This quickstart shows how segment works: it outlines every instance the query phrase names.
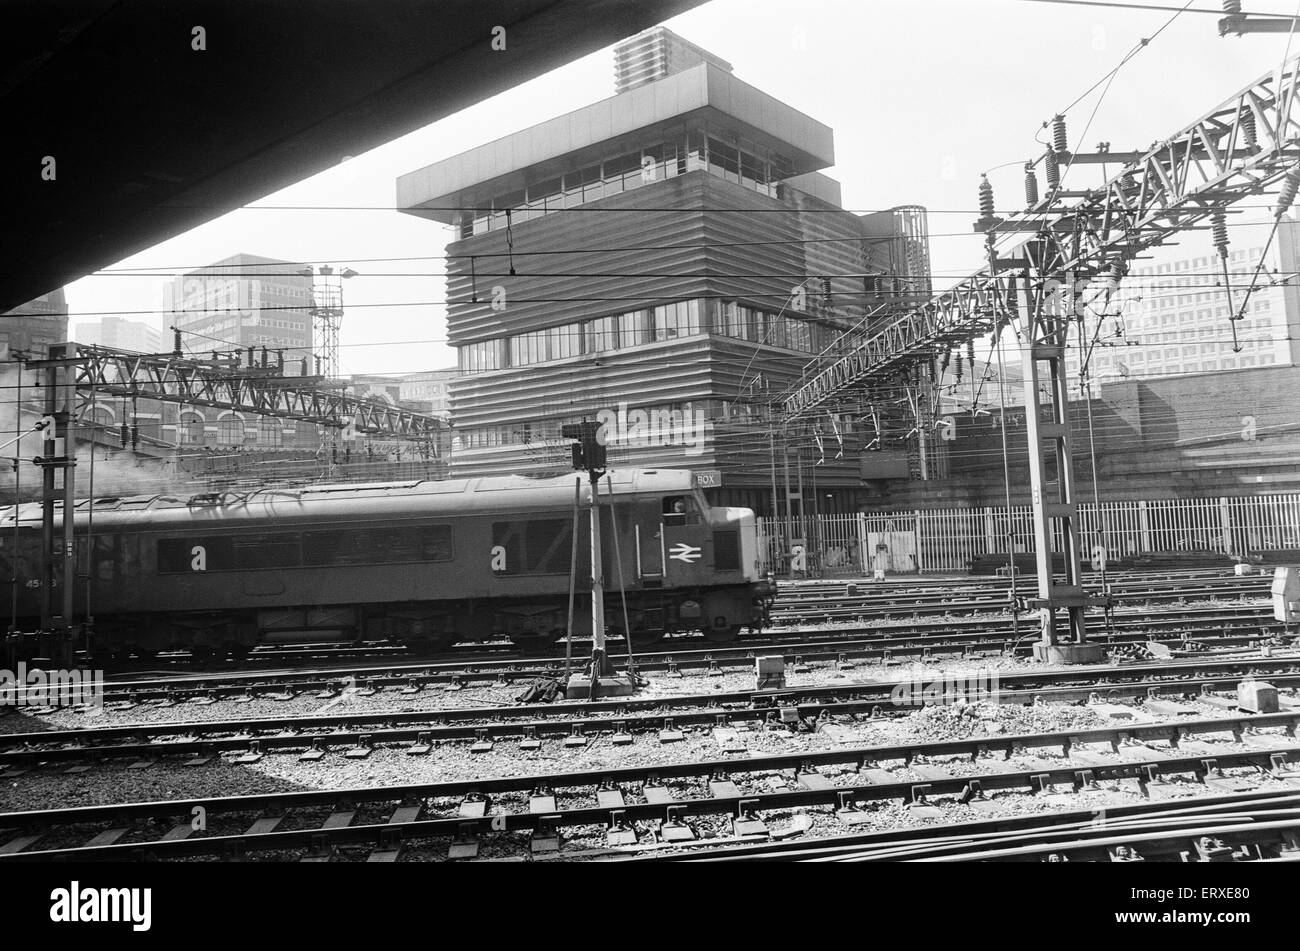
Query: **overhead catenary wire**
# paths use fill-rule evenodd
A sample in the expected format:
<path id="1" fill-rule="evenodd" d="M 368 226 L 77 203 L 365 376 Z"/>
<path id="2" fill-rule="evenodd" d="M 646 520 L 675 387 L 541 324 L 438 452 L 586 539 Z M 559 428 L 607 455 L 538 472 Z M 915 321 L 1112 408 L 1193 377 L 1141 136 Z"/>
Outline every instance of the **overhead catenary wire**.
<path id="1" fill-rule="evenodd" d="M 583 248 L 555 247 L 513 250 L 514 257 L 561 255 L 624 253 L 659 250 L 704 250 L 725 248 L 897 241 L 901 237 L 897 235 L 809 238 L 789 238 L 736 242 L 712 242 L 689 244 L 647 244 L 618 247 L 587 247 Z M 90 272 L 86 277 L 119 276 L 141 277 L 152 276 L 168 278 L 187 276 L 216 278 L 229 276 L 225 270 L 206 274 L 197 273 L 216 265 L 155 265 L 130 267 L 111 267 Z M 347 258 L 355 263 L 373 263 L 480 259 L 509 256 L 507 251 L 475 251 L 460 253 L 432 255 L 370 257 L 342 254 L 333 258 Z M 302 277 L 298 272 L 271 272 L 240 269 L 229 273 L 248 277 L 269 276 Z M 937 237 L 970 238 L 979 236 L 969 231 L 928 232 L 926 237 L 932 239 Z M 1228 222 L 1229 227 L 1263 227 L 1271 225 L 1270 221 L 1247 221 Z M 1274 209 L 1274 204 L 1254 205 L 1239 203 L 1233 207 L 1240 209 Z M 997 209 L 999 215 L 1017 214 L 1024 209 Z M 358 278 L 388 275 L 368 271 Z M 1191 230 L 1206 230 L 1201 226 L 1194 226 Z M 7 273 L 0 266 L 0 274 Z M 422 273 L 414 276 L 430 276 Z"/>
<path id="2" fill-rule="evenodd" d="M 1254 271 L 1250 284 L 1243 298 L 1240 310 L 1230 318 L 1235 321 L 1240 320 L 1253 293 L 1260 273 L 1265 265 L 1268 252 L 1276 236 L 1284 214 L 1289 211 L 1300 188 L 1300 163 L 1296 163 L 1292 168 L 1284 180 L 1279 192 L 1277 204 L 1274 210 L 1274 219 L 1258 264 Z M 1279 71 L 1280 77 L 1288 59 L 1297 24 L 1300 20 L 1300 3 L 1297 3 L 1296 16 L 1292 20 L 1282 61 Z M 1236 341 L 1235 323 L 1232 335 Z"/>
<path id="3" fill-rule="evenodd" d="M 390 305 L 386 305 L 380 304 L 382 305 L 373 305 L 376 306 L 392 306 Z M 372 344 L 357 344 L 360 345 L 374 345 Z"/>

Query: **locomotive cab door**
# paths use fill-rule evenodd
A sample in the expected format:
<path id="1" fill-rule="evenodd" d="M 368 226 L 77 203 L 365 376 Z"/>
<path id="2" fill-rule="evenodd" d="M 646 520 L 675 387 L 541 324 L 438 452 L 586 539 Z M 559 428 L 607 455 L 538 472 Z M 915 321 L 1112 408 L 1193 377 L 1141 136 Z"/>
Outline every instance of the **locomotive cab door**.
<path id="1" fill-rule="evenodd" d="M 665 547 L 659 500 L 650 500 L 636 505 L 634 520 L 634 544 L 636 556 L 636 570 L 637 580 L 652 587 L 662 584 L 665 571 L 664 556 Z"/>
<path id="2" fill-rule="evenodd" d="M 690 544 L 693 539 L 697 540 L 699 526 L 703 517 L 698 501 L 692 494 L 669 496 L 638 506 L 635 534 L 638 579 L 650 586 L 663 584 L 670 558 L 681 562 L 681 567 L 697 564 L 704 558 L 701 546 Z"/>
<path id="3" fill-rule="evenodd" d="M 687 494 L 663 497 L 661 509 L 661 555 L 666 566 L 673 561 L 674 575 L 681 582 L 682 572 L 702 563 L 704 556 L 702 544 L 698 544 L 700 536 L 699 527 L 704 518 L 697 497 Z"/>

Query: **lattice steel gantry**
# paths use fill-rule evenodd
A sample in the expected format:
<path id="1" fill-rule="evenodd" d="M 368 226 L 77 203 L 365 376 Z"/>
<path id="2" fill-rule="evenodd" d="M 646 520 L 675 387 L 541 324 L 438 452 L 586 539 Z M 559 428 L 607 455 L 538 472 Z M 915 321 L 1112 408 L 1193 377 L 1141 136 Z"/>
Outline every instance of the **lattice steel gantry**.
<path id="1" fill-rule="evenodd" d="M 301 268 L 300 273 L 313 279 L 310 313 L 313 327 L 313 353 L 316 365 L 315 371 L 326 387 L 342 387 L 339 355 L 339 339 L 343 310 L 343 280 L 356 276 L 357 272 L 347 266 L 338 271 L 333 265 Z M 327 475 L 337 460 L 337 433 L 321 429 L 319 455 Z"/>
<path id="2" fill-rule="evenodd" d="M 1214 221 L 1237 201 L 1282 186 L 1275 215 L 1283 215 L 1300 189 L 1300 56 L 1261 77 L 1180 131 L 1141 152 L 1071 152 L 1066 141 L 1063 120 L 1054 121 L 1052 146 L 1027 168 L 1025 211 L 997 218 L 991 192 L 981 188 L 981 218 L 975 229 L 989 235 L 990 261 L 982 270 L 872 334 L 855 339 L 838 361 L 816 370 L 788 392 L 783 403 L 789 419 L 808 415 L 865 384 L 883 380 L 906 366 L 927 360 L 935 352 L 998 330 L 1004 321 L 1014 325 L 1026 350 L 1025 392 L 1030 433 L 1030 463 L 1037 543 L 1038 597 L 1028 602 L 1044 619 L 1040 657 L 1085 661 L 1094 652 L 1084 639 L 1084 613 L 1092 603 L 1081 591 L 1066 408 L 1064 344 L 1078 287 L 1119 281 L 1132 258 L 1193 227 Z M 1063 167 L 1101 164 L 1120 167 L 1101 187 L 1067 191 L 1060 188 Z M 1053 528 L 1060 526 L 1067 571 L 1062 585 L 1052 575 Z M 1025 236 L 1009 250 L 994 250 L 995 236 Z M 1040 199 L 1034 169 L 1041 162 L 1049 189 Z M 1068 612 L 1068 639 L 1060 640 L 1056 611 Z M 1047 498 L 1048 469 L 1055 464 L 1058 477 L 1054 497 Z"/>

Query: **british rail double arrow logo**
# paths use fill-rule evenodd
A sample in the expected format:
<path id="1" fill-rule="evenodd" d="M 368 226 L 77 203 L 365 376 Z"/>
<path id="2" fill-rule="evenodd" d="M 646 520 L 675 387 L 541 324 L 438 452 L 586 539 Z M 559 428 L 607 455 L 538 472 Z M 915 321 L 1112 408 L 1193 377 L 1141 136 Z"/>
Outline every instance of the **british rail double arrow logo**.
<path id="1" fill-rule="evenodd" d="M 685 543 L 678 543 L 670 549 L 670 558 L 690 564 L 698 560 L 702 554 L 702 548 L 689 545 Z"/>

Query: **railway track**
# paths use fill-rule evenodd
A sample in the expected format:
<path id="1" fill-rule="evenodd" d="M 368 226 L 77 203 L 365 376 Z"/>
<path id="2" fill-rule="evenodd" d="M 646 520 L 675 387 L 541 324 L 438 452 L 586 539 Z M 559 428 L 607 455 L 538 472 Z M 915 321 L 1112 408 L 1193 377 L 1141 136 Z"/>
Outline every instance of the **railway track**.
<path id="1" fill-rule="evenodd" d="M 408 754 L 428 754 L 436 744 L 471 740 L 473 751 L 487 751 L 499 740 L 521 738 L 525 749 L 540 749 L 544 740 L 561 739 L 563 749 L 583 748 L 602 735 L 615 745 L 632 742 L 634 735 L 657 732 L 661 744 L 684 739 L 685 731 L 766 725 L 813 732 L 824 726 L 914 711 L 923 701 L 954 702 L 958 691 L 970 690 L 972 699 L 1009 704 L 1061 701 L 1141 699 L 1166 705 L 1165 714 L 1196 715 L 1197 708 L 1174 702 L 1189 697 L 1222 709 L 1235 709 L 1235 701 L 1226 697 L 1244 677 L 1263 677 L 1284 691 L 1300 687 L 1300 656 L 1266 659 L 1225 659 L 1102 668 L 1004 673 L 989 688 L 933 682 L 938 689 L 926 694 L 913 679 L 851 684 L 559 704 L 547 707 L 466 707 L 417 711 L 348 712 L 320 715 L 128 724 L 93 728 L 0 735 L 0 778 L 16 778 L 37 765 L 52 766 L 127 757 L 143 765 L 149 758 L 182 757 L 184 765 L 203 766 L 220 753 L 237 752 L 236 763 L 255 763 L 272 752 L 298 751 L 302 760 L 319 761 L 329 752 L 364 759 L 375 747 L 405 744 Z M 1283 693 L 1279 698 L 1286 707 L 1300 709 L 1300 698 Z M 732 737 L 740 751 L 745 745 Z"/>
<path id="2" fill-rule="evenodd" d="M 448 782 L 50 809 L 0 814 L 0 861 L 245 856 L 256 853 L 327 861 L 341 849 L 354 849 L 368 861 L 397 861 L 404 851 L 449 858 L 474 858 L 487 838 L 504 836 L 533 855 L 560 852 L 563 835 L 602 839 L 605 849 L 632 847 L 643 840 L 670 845 L 720 833 L 725 838 L 768 838 L 770 817 L 814 809 L 840 832 L 873 822 L 873 813 L 886 806 L 907 809 L 918 822 L 997 809 L 1007 797 L 1058 801 L 1125 791 L 1154 798 L 1188 791 L 1242 792 L 1268 785 L 1288 791 L 1300 783 L 1300 745 L 1294 738 L 1300 711 L 1265 715 L 1238 715 L 1190 723 L 1116 726 L 1101 729 L 825 750 Z"/>
<path id="3" fill-rule="evenodd" d="M 779 581 L 778 586 L 783 594 L 796 599 L 802 597 L 872 596 L 882 598 L 931 596 L 937 593 L 970 593 L 1009 592 L 1013 586 L 1010 578 L 998 576 L 967 576 L 944 577 L 898 576 L 879 581 L 866 577 L 804 581 Z M 1207 569 L 1186 572 L 1109 574 L 1104 584 L 1114 593 L 1162 592 L 1181 585 L 1186 587 L 1253 586 L 1269 583 L 1272 572 L 1240 575 L 1221 569 Z M 1084 572 L 1083 586 L 1098 593 L 1104 588 L 1100 574 Z M 1022 590 L 1036 588 L 1036 575 L 1022 573 L 1016 580 L 1016 587 Z"/>
<path id="4" fill-rule="evenodd" d="M 786 628 L 767 636 L 746 636 L 736 646 L 716 645 L 697 635 L 673 636 L 653 651 L 635 647 L 633 653 L 650 661 L 680 652 L 705 651 L 724 657 L 730 651 L 792 648 L 805 641 L 811 646 L 842 636 L 850 650 L 857 646 L 850 642 L 867 635 L 878 639 L 882 648 L 908 649 L 911 639 L 926 638 L 934 646 L 966 640 L 1015 642 L 1025 631 L 1006 624 L 991 627 L 988 620 L 965 617 L 930 621 L 906 621 L 874 626 L 827 628 Z M 1267 637 L 1269 627 L 1281 634 L 1283 629 L 1273 621 L 1269 608 L 1253 605 L 1189 607 L 1173 612 L 1170 618 L 1152 618 L 1144 612 L 1116 612 L 1111 625 L 1117 633 L 1115 640 L 1137 640 L 1137 629 L 1154 631 L 1153 640 L 1166 636 L 1159 629 L 1193 632 L 1198 627 L 1218 626 L 1223 631 L 1257 630 L 1260 637 Z M 495 669 L 521 664 L 554 665 L 562 652 L 558 647 L 545 654 L 522 658 L 512 645 L 491 644 L 465 647 L 422 663 L 392 665 L 380 660 L 373 664 L 347 664 L 327 670 L 381 671 L 385 669 L 405 671 L 463 669 L 465 665 L 489 664 Z M 280 670 L 234 670 L 186 673 L 168 677 L 164 672 L 136 682 L 119 679 L 131 674 L 109 674 L 114 683 L 160 684 L 229 678 L 235 680 L 295 674 L 304 676 L 313 672 L 311 668 L 287 668 Z M 574 642 L 574 655 L 584 659 L 590 652 L 590 640 L 580 639 Z M 625 641 L 613 637 L 610 642 L 614 655 L 626 653 Z M 1104 619 L 1097 618 L 1091 625 L 1099 631 L 1105 629 Z M 302 657 L 319 661 L 322 655 L 302 651 Z M 345 662 L 358 654 L 343 654 Z"/>
<path id="5" fill-rule="evenodd" d="M 781 628 L 811 621 L 822 623 L 847 620 L 871 620 L 918 619 L 924 615 L 1010 617 L 1009 583 L 955 584 L 949 580 L 911 580 L 882 583 L 870 582 L 784 584 L 772 619 Z M 1269 580 L 1259 577 L 1220 576 L 1202 580 L 1192 576 L 1153 581 L 1149 579 L 1130 582 L 1128 587 L 1115 583 L 1110 588 L 1120 604 L 1149 593 L 1146 603 L 1167 603 L 1197 599 L 1212 600 L 1267 597 Z M 290 661 L 352 660 L 376 658 L 419 658 L 421 652 L 402 646 L 379 641 L 356 645 L 322 644 L 259 647 L 236 663 L 238 669 L 251 671 Z M 461 646 L 451 653 L 440 653 L 438 657 L 474 659 L 492 656 L 518 656 L 519 649 L 507 641 Z M 115 671 L 138 671 L 146 664 L 192 665 L 197 659 L 185 652 L 171 652 L 149 661 L 121 662 L 109 668 Z M 694 642 L 702 646 L 711 643 L 701 635 L 674 635 L 666 639 L 669 643 Z M 847 594 L 850 586 L 858 590 L 858 594 Z"/>
<path id="6" fill-rule="evenodd" d="M 837 836 L 813 843 L 805 841 L 773 841 L 701 850 L 676 850 L 670 855 L 610 856 L 615 861 L 735 861 L 925 861 L 980 860 L 1005 858 L 990 852 L 1016 849 L 1015 860 L 1124 862 L 1139 861 L 1246 861 L 1272 858 L 1297 859 L 1300 855 L 1295 823 L 1300 816 L 1300 789 L 1280 792 L 1251 792 L 1201 797 L 1190 803 L 1150 802 L 1088 810 L 1061 811 L 981 821 L 937 824 L 890 831 Z M 1237 840 L 1225 853 L 1225 831 Z"/>
<path id="7" fill-rule="evenodd" d="M 1003 575 L 974 575 L 967 572 L 930 575 L 892 575 L 881 581 L 875 581 L 865 574 L 833 578 L 798 580 L 783 579 L 777 584 L 794 589 L 820 589 L 833 590 L 849 584 L 884 590 L 899 588 L 969 587 L 1010 586 L 1011 579 Z M 1188 581 L 1272 577 L 1272 567 L 1251 566 L 1252 575 L 1235 575 L 1234 565 L 1174 569 L 1124 568 L 1108 570 L 1106 580 L 1111 584 L 1179 583 Z M 1102 584 L 1101 573 L 1085 566 L 1081 574 L 1085 585 L 1095 586 Z M 1036 575 L 1031 571 L 1020 571 L 1016 582 L 1022 586 L 1035 583 Z"/>
<path id="8" fill-rule="evenodd" d="M 563 661 L 555 655 L 529 658 L 492 657 L 468 662 L 461 660 L 402 665 L 347 666 L 274 672 L 232 672 L 106 683 L 105 703 L 178 702 L 193 699 L 250 699 L 259 695 L 287 696 L 308 691 L 335 691 L 349 679 L 369 690 L 418 690 L 429 686 L 500 682 L 560 675 Z M 673 674 L 685 671 L 749 667 L 757 653 L 781 653 L 794 663 L 847 662 L 872 659 L 887 663 L 895 659 L 976 652 L 1028 652 L 1032 628 L 1017 634 L 1012 626 L 983 630 L 987 626 L 978 620 L 957 619 L 883 627 L 808 630 L 769 641 L 745 641 L 736 646 L 635 653 L 637 670 Z M 1206 631 L 1212 637 L 1243 638 L 1236 643 L 1246 647 L 1254 640 L 1273 640 L 1286 634 L 1265 606 L 1241 605 L 1185 608 L 1154 619 L 1142 613 L 1115 614 L 1112 642 L 1118 645 L 1148 640 L 1180 642 Z M 1106 637 L 1104 618 L 1094 618 L 1089 625 L 1098 637 Z M 622 654 L 616 641 L 610 652 L 617 658 Z M 575 651 L 575 661 L 581 665 L 585 657 Z"/>
<path id="9" fill-rule="evenodd" d="M 839 597 L 824 595 L 813 598 L 779 598 L 772 614 L 774 623 L 806 621 L 813 618 L 825 620 L 894 617 L 924 611 L 957 614 L 1011 614 L 1010 592 L 964 593 L 941 599 L 871 594 Z M 1270 588 L 1265 578 L 1264 583 L 1241 584 L 1235 581 L 1218 585 L 1191 587 L 1176 585 L 1161 591 L 1142 590 L 1130 592 L 1112 589 L 1111 594 L 1119 604 L 1136 601 L 1149 605 L 1179 603 L 1197 600 L 1246 599 L 1267 598 Z"/>

